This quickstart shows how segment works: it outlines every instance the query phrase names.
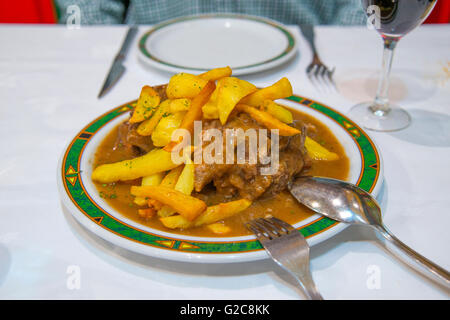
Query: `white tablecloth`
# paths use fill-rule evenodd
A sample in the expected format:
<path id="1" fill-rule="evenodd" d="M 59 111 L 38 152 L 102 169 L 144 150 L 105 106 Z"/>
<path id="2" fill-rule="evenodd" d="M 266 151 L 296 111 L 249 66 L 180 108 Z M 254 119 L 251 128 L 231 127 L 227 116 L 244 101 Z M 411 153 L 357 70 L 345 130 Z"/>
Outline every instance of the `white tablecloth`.
<path id="1" fill-rule="evenodd" d="M 0 299 L 106 299 L 110 298 L 167 299 L 295 299 L 303 297 L 285 274 L 270 260 L 240 264 L 218 265 L 177 263 L 141 256 L 110 245 L 81 227 L 61 206 L 56 185 L 57 162 L 67 142 L 89 121 L 113 107 L 137 97 L 142 85 L 168 82 L 170 74 L 143 67 L 137 60 L 135 47 L 126 60 L 127 73 L 106 97 L 100 100 L 96 98 L 101 85 L 126 31 L 124 26 L 90 27 L 72 31 L 63 26 L 40 26 L 0 25 Z M 387 225 L 400 239 L 446 269 L 450 269 L 450 216 L 450 104 L 449 66 L 450 56 L 450 26 L 422 26 L 399 42 L 393 66 L 391 98 L 410 112 L 414 122 L 408 129 L 395 133 L 371 133 L 381 150 L 385 168 L 385 183 L 381 200 Z M 325 299 L 449 299 L 447 293 L 397 260 L 376 241 L 372 233 L 361 227 L 350 227 L 335 237 L 312 248 L 312 273 Z M 318 51 L 325 62 L 336 67 L 336 79 L 341 93 L 320 93 L 308 81 L 304 71 L 312 55 L 296 28 L 291 28 L 299 37 L 301 54 L 292 61 L 274 70 L 243 77 L 258 85 L 269 84 L 286 75 L 290 79 L 296 93 L 325 103 L 345 113 L 354 103 L 373 98 L 383 45 L 376 32 L 360 27 L 320 27 L 316 29 Z M 80 270 L 79 288 L 70 283 L 74 270 Z"/>

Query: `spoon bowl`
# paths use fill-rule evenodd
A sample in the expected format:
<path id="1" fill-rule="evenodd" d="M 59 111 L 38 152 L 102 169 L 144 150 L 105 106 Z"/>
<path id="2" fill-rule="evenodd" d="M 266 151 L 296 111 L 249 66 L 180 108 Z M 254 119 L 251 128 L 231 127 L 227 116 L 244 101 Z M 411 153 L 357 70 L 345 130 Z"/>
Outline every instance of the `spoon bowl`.
<path id="1" fill-rule="evenodd" d="M 382 225 L 381 209 L 375 199 L 368 193 L 355 185 L 335 179 L 319 177 L 300 177 L 290 184 L 289 189 L 296 199 L 309 208 L 320 214 L 341 222 L 353 224 Z"/>
<path id="2" fill-rule="evenodd" d="M 350 183 L 334 179 L 321 177 L 299 177 L 290 183 L 288 187 L 292 195 L 301 203 L 315 212 L 337 221 L 349 224 L 353 224 L 366 225 L 372 227 L 382 235 L 393 247 L 399 254 L 406 258 L 408 263 L 415 268 L 427 274 L 432 278 L 442 284 L 448 289 L 450 288 L 450 273 L 446 270 L 424 257 L 406 245 L 393 235 L 384 225 L 382 221 L 381 209 L 376 200 L 369 193 L 358 187 Z"/>

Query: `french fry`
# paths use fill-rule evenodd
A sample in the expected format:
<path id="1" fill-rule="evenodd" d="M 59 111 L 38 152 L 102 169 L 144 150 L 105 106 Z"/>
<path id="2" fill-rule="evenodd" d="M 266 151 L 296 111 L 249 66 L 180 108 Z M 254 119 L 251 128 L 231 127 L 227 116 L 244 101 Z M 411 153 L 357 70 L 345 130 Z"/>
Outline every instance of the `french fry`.
<path id="1" fill-rule="evenodd" d="M 234 77 L 226 77 L 218 80 L 217 86 L 219 87 L 219 91 L 217 97 L 217 106 L 219 113 L 219 118 L 221 123 L 225 124 L 231 112 L 239 101 L 244 97 L 258 90 L 254 85 L 244 80 L 239 79 Z"/>
<path id="2" fill-rule="evenodd" d="M 208 71 L 199 75 L 199 77 L 205 80 L 209 81 L 213 81 L 226 77 L 230 77 L 232 73 L 232 69 L 228 66 L 227 67 L 221 68 L 216 68 Z"/>
<path id="3" fill-rule="evenodd" d="M 178 180 L 185 166 L 181 165 L 176 168 L 173 169 L 165 176 L 160 185 L 164 187 L 172 188 L 173 189 L 175 187 Z M 165 205 L 160 204 L 157 212 L 159 217 L 160 216 L 166 216 L 171 215 L 167 212 L 173 209 Z M 147 202 L 149 206 L 155 207 L 154 202 L 157 200 L 151 199 Z M 167 208 L 163 210 L 162 211 L 163 208 Z"/>
<path id="4" fill-rule="evenodd" d="M 163 179 L 159 186 L 163 186 L 162 187 L 174 188 L 182 171 L 183 171 L 184 166 L 179 166 L 169 171 Z"/>
<path id="5" fill-rule="evenodd" d="M 234 215 L 246 209 L 251 205 L 251 201 L 244 199 L 233 201 L 225 203 L 221 203 L 217 205 L 209 207 L 193 221 L 190 221 L 181 215 L 176 215 L 168 217 L 160 218 L 160 220 L 166 227 L 174 229 L 179 228 L 184 229 L 196 226 L 200 226 L 205 224 L 209 224 L 225 219 Z"/>
<path id="6" fill-rule="evenodd" d="M 219 89 L 219 87 L 216 87 L 216 88 L 211 95 L 209 100 L 202 108 L 203 117 L 206 119 L 219 119 L 219 110 L 217 106 L 217 100 Z"/>
<path id="7" fill-rule="evenodd" d="M 172 135 L 173 131 L 177 129 L 180 125 L 186 112 L 178 112 L 173 114 L 171 113 L 163 116 L 154 130 L 151 137 L 153 142 L 153 146 L 162 147 L 168 144 L 171 140 Z"/>
<path id="8" fill-rule="evenodd" d="M 277 82 L 270 86 L 259 90 L 249 95 L 239 102 L 245 104 L 252 106 L 258 107 L 266 100 L 275 100 L 285 98 L 291 96 L 293 93 L 291 84 L 287 78 L 282 78 Z"/>
<path id="9" fill-rule="evenodd" d="M 191 161 L 184 166 L 184 167 L 179 177 L 174 189 L 183 193 L 187 195 L 191 194 L 194 188 L 194 165 Z M 173 215 L 177 211 L 169 206 L 163 206 L 158 212 L 158 216 L 165 217 Z"/>
<path id="10" fill-rule="evenodd" d="M 205 86 L 208 81 L 203 79 L 200 77 L 192 74 L 186 73 L 180 73 L 173 76 L 170 80 L 166 89 L 166 94 L 169 99 L 186 98 L 193 98 L 197 96 Z"/>
<path id="11" fill-rule="evenodd" d="M 199 216 L 195 221 L 195 226 L 200 226 L 200 225 L 213 223 L 227 218 L 232 216 L 248 208 L 252 203 L 250 200 L 244 199 L 232 201 L 231 202 L 221 203 L 217 205 L 208 207 L 206 211 Z"/>
<path id="12" fill-rule="evenodd" d="M 131 180 L 170 170 L 178 166 L 180 164 L 175 164 L 172 160 L 170 152 L 167 152 L 162 149 L 154 149 L 145 155 L 130 160 L 126 160 L 114 163 L 101 165 L 94 169 L 92 176 L 92 180 L 102 183 Z"/>
<path id="13" fill-rule="evenodd" d="M 211 95 L 215 89 L 215 85 L 213 81 L 209 81 L 204 87 L 201 91 L 192 101 L 191 106 L 184 117 L 182 122 L 179 128 L 187 130 L 192 134 L 194 129 L 194 121 L 202 119 L 202 108 L 204 104 L 208 101 Z M 169 152 L 181 141 L 172 141 L 163 149 Z"/>
<path id="14" fill-rule="evenodd" d="M 302 133 L 299 130 L 284 123 L 280 121 L 268 113 L 247 105 L 239 103 L 236 107 L 237 110 L 242 111 L 247 113 L 258 122 L 265 126 L 269 129 L 279 129 L 279 136 L 291 136 Z"/>
<path id="15" fill-rule="evenodd" d="M 150 185 L 151 186 L 155 186 L 159 185 L 162 181 L 164 177 L 164 172 L 159 172 L 142 178 L 142 180 L 141 185 L 144 186 Z"/>
<path id="16" fill-rule="evenodd" d="M 164 173 L 163 172 L 159 172 L 142 178 L 141 184 L 142 186 L 151 185 L 156 186 L 160 184 L 163 179 L 164 175 Z M 142 206 L 146 205 L 148 201 L 145 198 L 141 197 L 136 197 L 133 202 L 137 204 L 137 205 Z"/>
<path id="17" fill-rule="evenodd" d="M 261 110 L 265 111 L 273 116 L 279 120 L 285 123 L 289 124 L 293 122 L 293 116 L 291 112 L 285 108 L 277 104 L 271 100 L 264 100 L 263 104 L 260 107 Z"/>
<path id="18" fill-rule="evenodd" d="M 173 229 L 186 229 L 190 228 L 194 226 L 194 222 L 187 220 L 184 216 L 180 215 L 173 215 L 171 216 L 161 217 L 159 218 L 163 225 L 168 228 Z"/>
<path id="19" fill-rule="evenodd" d="M 144 86 L 141 91 L 140 96 L 138 100 L 132 116 L 129 121 L 131 123 L 136 123 L 141 122 L 151 117 L 155 111 L 160 102 L 160 98 L 158 94 L 152 87 L 148 86 Z"/>
<path id="20" fill-rule="evenodd" d="M 154 216 L 156 212 L 155 209 L 151 208 L 148 208 L 144 209 L 138 209 L 138 213 L 140 217 L 147 219 L 152 217 Z"/>
<path id="21" fill-rule="evenodd" d="M 159 186 L 131 186 L 131 194 L 138 196 L 148 197 L 154 199 L 175 209 L 178 213 L 189 221 L 193 220 L 201 214 L 207 207 L 205 203 L 201 200 L 191 196 L 185 194 L 181 192 L 170 188 Z"/>
<path id="22" fill-rule="evenodd" d="M 163 205 L 159 202 L 158 201 L 153 199 L 149 199 L 148 202 L 148 206 L 151 208 L 155 209 L 157 211 L 161 209 Z"/>
<path id="23" fill-rule="evenodd" d="M 204 118 L 207 119 L 219 119 L 219 110 L 216 104 L 211 103 L 210 105 L 209 103 L 202 108 Z"/>
<path id="24" fill-rule="evenodd" d="M 225 234 L 230 232 L 231 230 L 231 228 L 227 226 L 222 223 L 215 223 L 205 226 L 209 229 L 214 233 L 217 234 Z"/>
<path id="25" fill-rule="evenodd" d="M 174 189 L 178 191 L 182 192 L 187 195 L 191 194 L 194 188 L 194 165 L 191 161 L 187 163 L 186 163 L 178 179 Z"/>
<path id="26" fill-rule="evenodd" d="M 339 159 L 339 156 L 335 153 L 328 150 L 324 147 L 312 139 L 306 136 L 305 140 L 305 144 L 304 144 L 308 154 L 312 159 L 317 160 L 333 161 Z"/>
<path id="27" fill-rule="evenodd" d="M 171 100 L 170 105 L 170 112 L 173 113 L 189 110 L 191 102 L 191 100 L 186 98 L 179 98 L 181 99 L 177 99 Z"/>
<path id="28" fill-rule="evenodd" d="M 143 136 L 147 136 L 151 135 L 156 127 L 163 116 L 163 115 L 167 115 L 170 111 L 170 100 L 164 100 L 159 106 L 156 111 L 151 118 L 146 120 L 141 123 L 140 124 L 137 129 L 138 134 Z"/>

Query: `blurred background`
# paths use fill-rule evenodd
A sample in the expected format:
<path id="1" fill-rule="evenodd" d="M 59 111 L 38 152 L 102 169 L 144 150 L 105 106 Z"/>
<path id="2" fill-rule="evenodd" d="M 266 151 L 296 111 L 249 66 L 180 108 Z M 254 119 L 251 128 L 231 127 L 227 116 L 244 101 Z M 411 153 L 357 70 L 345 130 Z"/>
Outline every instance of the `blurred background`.
<path id="1" fill-rule="evenodd" d="M 66 23 L 70 7 L 74 5 L 78 6 L 83 14 L 81 16 L 81 24 L 116 24 L 120 23 L 153 24 L 168 19 L 184 15 L 214 12 L 229 12 L 249 14 L 263 16 L 288 24 L 308 23 L 315 24 L 361 24 L 365 21 L 359 0 L 287 0 L 282 2 L 267 0 L 247 0 L 243 1 L 231 0 L 128 0 L 24 0 L 18 1 L 0 0 L 0 23 L 56 24 L 61 23 Z M 425 23 L 450 23 L 450 0 L 439 0 L 437 4 Z"/>

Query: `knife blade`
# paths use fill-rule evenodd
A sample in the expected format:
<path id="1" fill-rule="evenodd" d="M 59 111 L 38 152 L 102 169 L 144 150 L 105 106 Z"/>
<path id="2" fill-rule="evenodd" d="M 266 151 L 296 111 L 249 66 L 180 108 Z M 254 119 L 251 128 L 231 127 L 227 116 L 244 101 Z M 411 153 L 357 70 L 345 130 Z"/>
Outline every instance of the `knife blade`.
<path id="1" fill-rule="evenodd" d="M 99 93 L 98 98 L 103 97 L 117 82 L 126 70 L 122 63 L 125 58 L 129 48 L 138 30 L 137 26 L 133 26 L 129 28 L 125 38 L 119 51 L 115 57 L 113 62 L 105 79 L 102 87 Z"/>

